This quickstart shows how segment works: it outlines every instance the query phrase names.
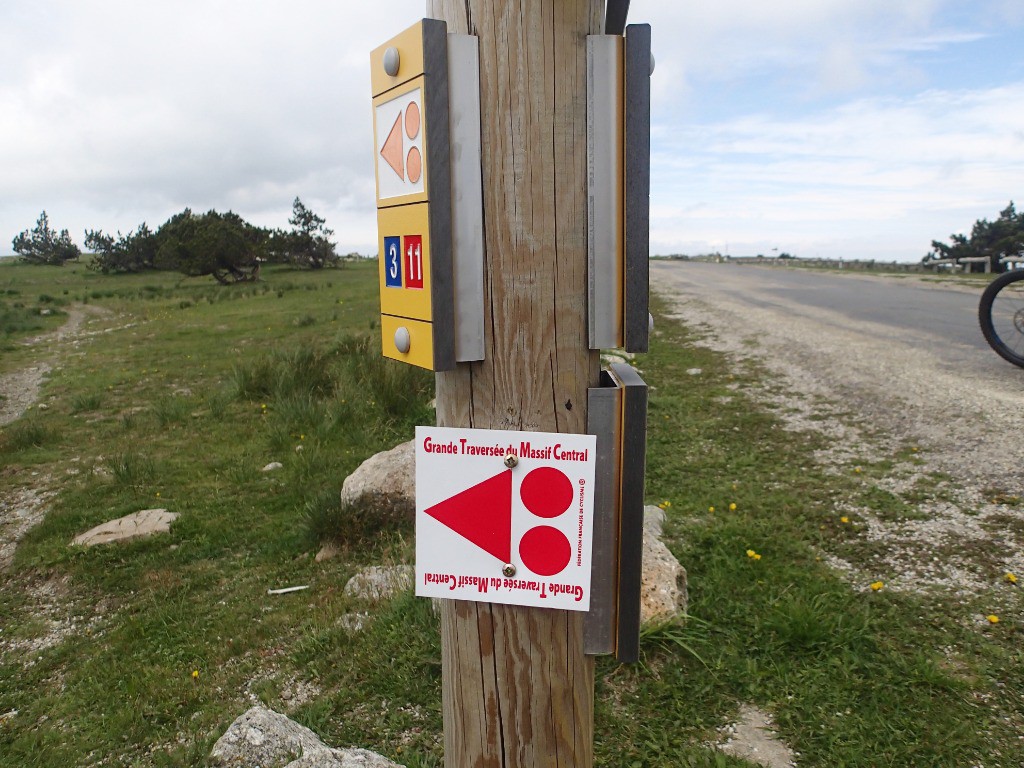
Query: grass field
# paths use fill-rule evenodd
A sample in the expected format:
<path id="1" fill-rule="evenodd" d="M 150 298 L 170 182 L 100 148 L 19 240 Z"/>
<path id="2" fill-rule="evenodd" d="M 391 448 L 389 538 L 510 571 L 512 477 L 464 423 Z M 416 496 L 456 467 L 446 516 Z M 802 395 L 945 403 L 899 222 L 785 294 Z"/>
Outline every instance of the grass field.
<path id="1" fill-rule="evenodd" d="M 315 729 L 330 745 L 368 747 L 410 767 L 441 765 L 440 654 L 437 620 L 426 603 L 407 595 L 374 610 L 342 594 L 347 579 L 365 565 L 413 562 L 412 521 L 349 516 L 335 502 L 343 479 L 367 456 L 411 437 L 415 424 L 433 423 L 431 375 L 380 359 L 375 336 L 377 307 L 375 263 L 316 273 L 268 270 L 259 284 L 228 287 L 171 274 L 101 277 L 81 267 L 35 268 L 0 263 L 0 376 L 53 359 L 39 407 L 0 430 L 0 500 L 40 489 L 49 492 L 45 518 L 25 535 L 0 586 L 0 767 L 89 765 L 202 766 L 215 738 L 253 702 L 262 702 Z M 712 748 L 743 702 L 772 712 L 780 734 L 808 766 L 1019 766 L 1024 749 L 1024 687 L 1019 592 L 995 573 L 991 599 L 973 607 L 982 614 L 998 597 L 1001 621 L 981 626 L 942 593 L 920 598 L 846 582 L 823 564 L 830 551 L 853 557 L 863 543 L 835 511 L 840 501 L 912 518 L 920 486 L 901 499 L 877 490 L 896 460 L 913 460 L 910 445 L 897 456 L 863 456 L 846 472 L 827 471 L 812 458 L 824 438 L 783 430 L 777 417 L 746 394 L 765 374 L 705 349 L 691 330 L 660 318 L 650 354 L 638 361 L 651 391 L 647 499 L 667 508 L 667 543 L 690 572 L 690 619 L 645 633 L 640 664 L 628 668 L 600 659 L 597 674 L 597 764 L 605 766 L 750 766 Z M 113 547 L 68 548 L 73 536 L 101 522 L 151 506 L 179 513 L 171 534 Z M 74 342 L 27 346 L 20 341 L 60 326 L 73 306 L 94 307 Z M 341 540 L 342 556 L 317 564 L 312 556 L 329 530 Z M 365 630 L 351 634 L 340 619 L 367 610 L 374 616 Z M 304 592 L 268 596 L 268 588 L 309 584 Z M 284 464 L 276 473 L 259 471 L 272 460 Z"/>

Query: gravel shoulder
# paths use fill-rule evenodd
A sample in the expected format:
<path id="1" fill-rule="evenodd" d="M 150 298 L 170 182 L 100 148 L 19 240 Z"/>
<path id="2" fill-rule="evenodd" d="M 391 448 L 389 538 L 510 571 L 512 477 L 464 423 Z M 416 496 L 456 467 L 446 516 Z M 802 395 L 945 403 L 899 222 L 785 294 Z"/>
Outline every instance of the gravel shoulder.
<path id="1" fill-rule="evenodd" d="M 857 520 L 863 529 L 865 557 L 855 564 L 833 556 L 833 565 L 859 583 L 870 574 L 886 573 L 886 584 L 909 591 L 947 590 L 969 597 L 990 589 L 995 572 L 1024 572 L 1024 509 L 1018 499 L 1024 492 L 1024 372 L 1007 365 L 983 370 L 955 368 L 935 352 L 935 340 L 911 331 L 894 335 L 892 327 L 863 322 L 853 325 L 839 313 L 798 303 L 758 302 L 759 283 L 775 270 L 753 267 L 675 263 L 652 263 L 652 286 L 669 305 L 671 314 L 702 334 L 702 343 L 739 361 L 752 361 L 770 373 L 767 383 L 750 394 L 779 414 L 789 429 L 823 433 L 829 446 L 816 458 L 832 472 L 849 472 L 857 462 L 890 459 L 907 450 L 919 451 L 913 461 L 898 461 L 878 487 L 912 502 L 916 519 L 881 519 L 868 510 L 837 504 L 837 513 Z M 874 275 L 871 280 L 908 280 Z"/>

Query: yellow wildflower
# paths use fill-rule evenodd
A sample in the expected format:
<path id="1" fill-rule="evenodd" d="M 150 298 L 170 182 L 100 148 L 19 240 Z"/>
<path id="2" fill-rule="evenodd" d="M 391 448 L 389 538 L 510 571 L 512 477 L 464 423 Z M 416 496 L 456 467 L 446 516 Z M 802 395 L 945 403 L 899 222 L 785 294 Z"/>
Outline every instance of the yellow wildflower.
<path id="1" fill-rule="evenodd" d="M 199 676 L 199 671 L 196 669 L 194 669 L 191 674 L 192 679 L 197 679 Z"/>
<path id="2" fill-rule="evenodd" d="M 1017 584 L 1017 577 L 1012 572 L 1008 572 L 1005 576 L 1006 581 L 1012 584 Z"/>
<path id="3" fill-rule="evenodd" d="M 714 506 L 710 506 L 708 511 L 713 514 L 715 510 Z"/>
<path id="4" fill-rule="evenodd" d="M 841 523 L 845 524 L 849 523 L 849 519 L 847 516 L 843 516 L 839 519 Z"/>
<path id="5" fill-rule="evenodd" d="M 997 615 L 991 614 L 986 617 L 989 623 L 993 624 L 997 624 L 999 622 L 999 618 Z"/>
<path id="6" fill-rule="evenodd" d="M 875 592 L 879 591 L 884 588 L 884 583 L 881 581 L 877 581 L 870 584 L 870 588 Z"/>
<path id="7" fill-rule="evenodd" d="M 747 557 L 754 560 L 760 560 L 762 556 L 753 549 L 747 549 L 746 552 Z"/>
<path id="8" fill-rule="evenodd" d="M 737 507 L 738 506 L 734 503 L 730 503 L 729 506 L 729 510 L 732 511 L 736 511 Z"/>

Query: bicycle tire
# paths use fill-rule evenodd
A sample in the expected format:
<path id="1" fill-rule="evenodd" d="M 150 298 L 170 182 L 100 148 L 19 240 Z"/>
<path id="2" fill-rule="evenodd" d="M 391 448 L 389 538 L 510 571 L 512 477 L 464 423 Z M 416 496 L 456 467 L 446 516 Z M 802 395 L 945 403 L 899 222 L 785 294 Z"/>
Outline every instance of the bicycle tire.
<path id="1" fill-rule="evenodd" d="M 1024 368 L 1024 268 L 1004 273 L 990 283 L 983 292 L 979 306 L 979 323 L 985 339 L 995 352 L 1007 361 Z"/>

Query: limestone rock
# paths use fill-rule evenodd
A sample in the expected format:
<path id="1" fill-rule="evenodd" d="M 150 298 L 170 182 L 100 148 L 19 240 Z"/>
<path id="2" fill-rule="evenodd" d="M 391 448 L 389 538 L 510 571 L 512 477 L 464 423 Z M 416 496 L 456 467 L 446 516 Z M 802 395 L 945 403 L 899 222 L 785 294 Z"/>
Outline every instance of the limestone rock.
<path id="1" fill-rule="evenodd" d="M 401 768 L 403 767 L 375 753 L 361 749 L 334 749 L 327 746 L 309 729 L 272 710 L 257 706 L 252 708 L 235 720 L 214 746 L 210 756 L 211 762 L 215 765 L 233 768 Z"/>
<path id="2" fill-rule="evenodd" d="M 412 588 L 414 575 L 414 570 L 412 566 L 401 565 L 388 567 L 382 566 L 373 566 L 354 575 L 347 583 L 344 589 L 344 595 L 374 602 L 378 602 L 390 599 L 401 592 Z"/>
<path id="3" fill-rule="evenodd" d="M 366 460 L 350 475 L 344 481 L 341 492 L 341 501 L 344 506 L 371 501 L 376 504 L 385 503 L 407 510 L 411 518 L 415 512 L 415 449 L 414 440 L 401 444 L 390 450 L 379 453 Z"/>
<path id="4" fill-rule="evenodd" d="M 170 524 L 179 516 L 164 509 L 147 509 L 99 525 L 78 536 L 72 541 L 73 545 L 89 546 L 143 537 L 159 533 L 169 532 Z"/>
<path id="5" fill-rule="evenodd" d="M 358 612 L 354 613 L 347 613 L 343 615 L 337 620 L 336 625 L 340 627 L 348 633 L 353 634 L 362 631 L 370 619 L 369 614 L 364 612 Z"/>
<path id="6" fill-rule="evenodd" d="M 283 468 L 283 464 L 279 462 L 270 462 L 262 468 L 261 472 L 269 472 L 278 470 Z"/>
<path id="7" fill-rule="evenodd" d="M 286 768 L 402 768 L 402 767 L 376 753 L 362 749 L 347 749 L 343 750 L 333 750 L 305 755 L 299 759 L 287 765 Z"/>
<path id="8" fill-rule="evenodd" d="M 645 625 L 667 621 L 686 613 L 688 601 L 686 570 L 675 558 L 661 539 L 664 512 L 656 506 L 646 506 L 645 510 L 643 544 L 641 599 L 641 623 Z"/>
<path id="9" fill-rule="evenodd" d="M 303 755 L 328 749 L 311 730 L 292 721 L 282 714 L 258 706 L 252 708 L 235 720 L 215 744 L 210 756 L 212 762 L 216 765 L 251 768 L 278 768 L 291 762 Z"/>
<path id="10" fill-rule="evenodd" d="M 722 739 L 717 746 L 722 752 L 745 759 L 767 768 L 795 768 L 797 755 L 776 735 L 771 716 L 767 713 L 750 704 L 744 704 L 741 708 L 738 721 L 727 726 L 721 730 Z"/>
<path id="11" fill-rule="evenodd" d="M 335 545 L 331 543 L 327 543 L 322 546 L 315 556 L 314 560 L 318 563 L 326 561 L 334 558 L 340 554 L 339 548 Z"/>

